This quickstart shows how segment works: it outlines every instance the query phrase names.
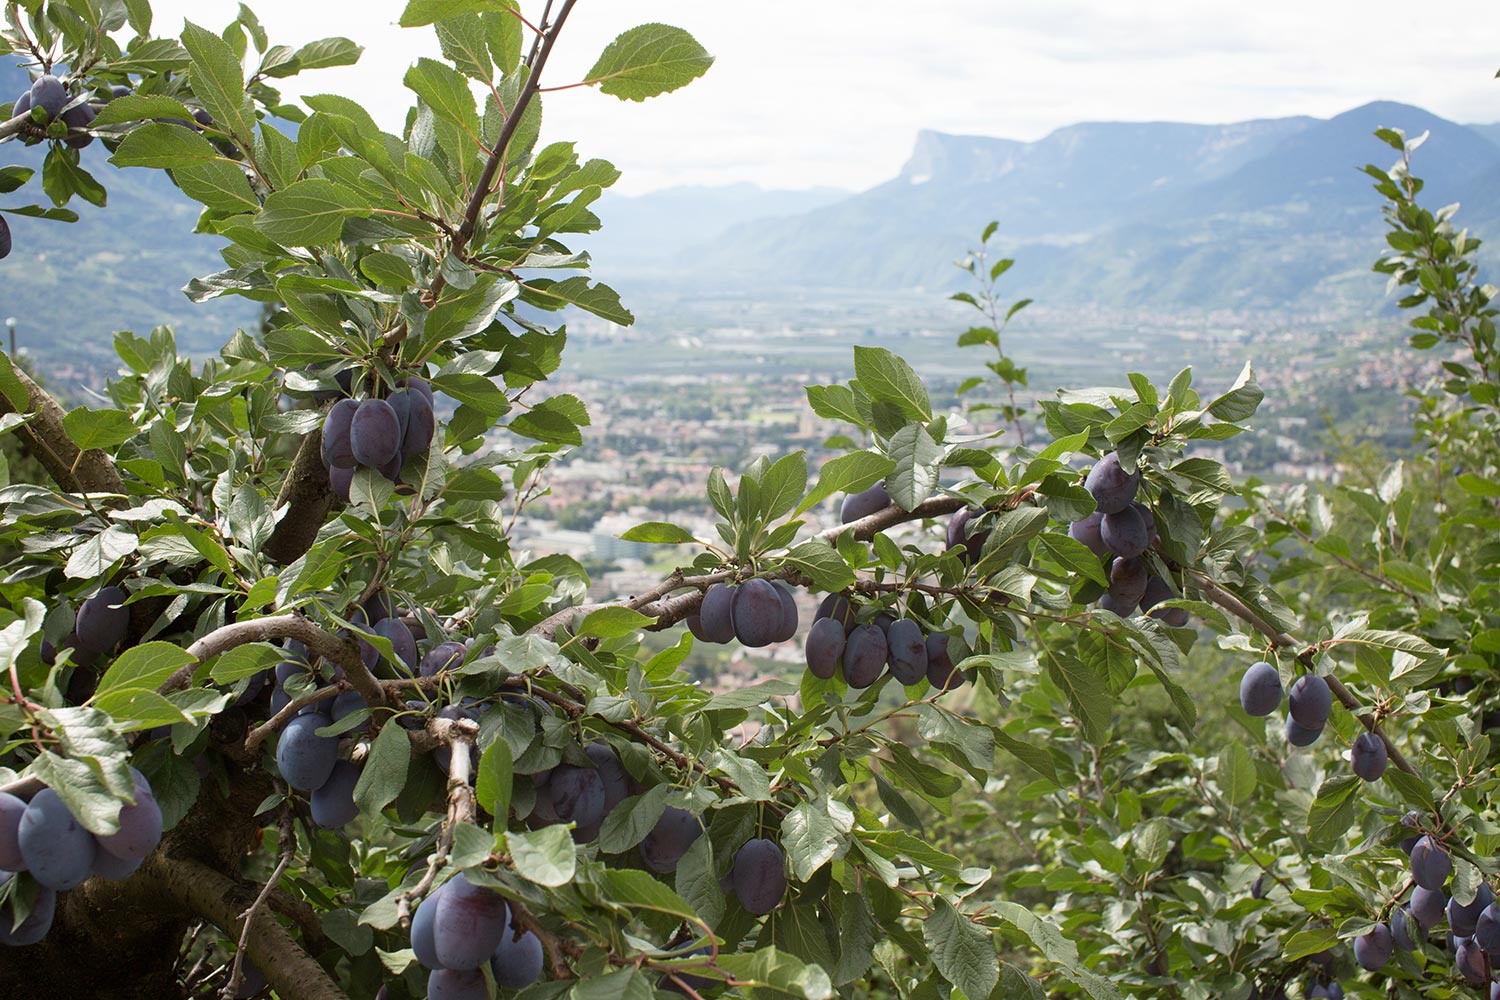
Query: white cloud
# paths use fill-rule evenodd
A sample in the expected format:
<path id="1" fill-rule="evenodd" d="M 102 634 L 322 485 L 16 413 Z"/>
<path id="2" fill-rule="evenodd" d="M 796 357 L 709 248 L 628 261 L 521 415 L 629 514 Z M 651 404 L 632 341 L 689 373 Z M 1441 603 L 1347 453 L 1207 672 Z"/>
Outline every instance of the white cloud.
<path id="1" fill-rule="evenodd" d="M 552 85 L 576 81 L 614 34 L 642 21 L 663 20 L 690 29 L 718 59 L 706 77 L 683 91 L 637 106 L 579 88 L 545 98 L 545 136 L 579 141 L 582 153 L 610 158 L 626 172 L 620 188 L 635 192 L 669 184 L 750 181 L 775 187 L 868 187 L 896 174 L 920 127 L 1033 140 L 1060 126 L 1087 120 L 1169 120 L 1215 122 L 1299 114 L 1326 117 L 1374 99 L 1405 100 L 1459 121 L 1500 121 L 1500 38 L 1491 1 L 1450 0 L 1427 12 L 1393 0 L 1258 0 L 1254 5 L 1210 0 L 1062 0 L 1046 3 L 1012 0 L 765 0 L 757 5 L 704 0 L 588 0 L 577 5 L 547 74 Z M 252 3 L 276 41 L 295 43 L 330 34 L 347 35 L 368 47 L 359 67 L 314 73 L 288 90 L 341 92 L 360 100 L 389 128 L 398 129 L 410 97 L 399 82 L 408 63 L 437 49 L 429 29 L 404 30 L 394 25 L 404 4 L 262 0 Z M 227 0 L 157 0 L 159 30 L 187 15 L 215 29 L 232 19 L 238 5 Z"/>

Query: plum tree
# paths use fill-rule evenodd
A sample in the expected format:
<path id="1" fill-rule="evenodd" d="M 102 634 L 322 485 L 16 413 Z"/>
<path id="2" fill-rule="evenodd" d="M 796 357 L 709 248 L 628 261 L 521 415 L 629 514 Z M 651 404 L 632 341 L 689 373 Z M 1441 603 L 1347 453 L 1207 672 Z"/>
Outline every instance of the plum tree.
<path id="1" fill-rule="evenodd" d="M 754 838 L 742 845 L 735 853 L 731 874 L 735 895 L 743 906 L 752 914 L 763 915 L 770 913 L 780 904 L 787 890 L 788 882 L 785 872 L 785 858 L 781 849 L 774 841 L 764 838 Z"/>

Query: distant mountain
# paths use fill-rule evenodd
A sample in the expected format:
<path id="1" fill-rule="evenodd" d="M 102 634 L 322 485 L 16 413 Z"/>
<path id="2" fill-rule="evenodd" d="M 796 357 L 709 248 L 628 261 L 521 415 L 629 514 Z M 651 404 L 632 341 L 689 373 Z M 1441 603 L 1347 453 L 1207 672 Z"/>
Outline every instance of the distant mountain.
<path id="1" fill-rule="evenodd" d="M 1056 305 L 1239 307 L 1372 306 L 1379 303 L 1379 284 L 1360 281 L 1381 246 L 1379 202 L 1361 168 L 1366 162 L 1389 163 L 1393 154 L 1370 134 L 1382 125 L 1432 133 L 1416 164 L 1432 205 L 1469 198 L 1477 209 L 1496 196 L 1481 180 L 1500 164 L 1500 148 L 1486 135 L 1411 106 L 1379 101 L 1326 120 L 1301 117 L 1220 125 L 1093 123 L 1063 128 L 1034 143 L 922 132 L 907 164 L 895 180 L 794 218 L 744 223 L 711 242 L 690 248 L 675 264 L 678 282 L 686 268 L 702 274 L 828 288 L 948 286 L 957 281 L 950 262 L 962 255 L 987 220 L 1000 219 L 1005 250 L 1019 259 L 1008 286 Z"/>
<path id="2" fill-rule="evenodd" d="M 177 190 L 160 170 L 116 169 L 107 162 L 109 154 L 98 141 L 81 151 L 81 164 L 109 190 L 109 206 L 102 210 L 75 197 L 67 206 L 81 216 L 74 225 L 7 214 L 15 248 L 0 265 L 0 314 L 17 318 L 18 344 L 50 359 L 53 371 L 66 362 L 79 374 L 113 371 L 118 363 L 112 352 L 113 333 L 128 329 L 144 335 L 159 323 L 175 326 L 180 344 L 202 353 L 218 350 L 236 327 L 256 322 L 256 305 L 237 298 L 195 305 L 180 290 L 193 277 L 223 269 L 216 238 L 193 233 L 200 207 Z M 28 147 L 14 141 L 0 145 L 0 165 L 21 164 L 40 171 L 47 145 Z M 0 60 L 0 103 L 8 103 L 29 84 L 25 71 L 13 62 Z M 45 200 L 38 178 L 20 190 L 0 197 L 0 208 Z"/>
<path id="3" fill-rule="evenodd" d="M 1484 136 L 1499 147 L 1500 145 L 1500 123 L 1494 123 L 1490 124 L 1475 124 L 1467 126 L 1472 130 Z"/>

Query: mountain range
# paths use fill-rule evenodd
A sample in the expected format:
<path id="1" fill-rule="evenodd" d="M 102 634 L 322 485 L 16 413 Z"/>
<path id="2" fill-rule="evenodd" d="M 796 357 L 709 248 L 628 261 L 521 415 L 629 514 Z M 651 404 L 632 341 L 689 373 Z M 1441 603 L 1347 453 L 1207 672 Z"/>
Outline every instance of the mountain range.
<path id="1" fill-rule="evenodd" d="M 1359 168 L 1370 161 L 1388 167 L 1396 154 L 1371 135 L 1379 126 L 1430 134 L 1413 167 L 1427 181 L 1426 206 L 1461 202 L 1460 222 L 1500 243 L 1500 125 L 1460 125 L 1410 105 L 1378 101 L 1327 119 L 1292 117 L 1219 125 L 1101 122 L 1067 126 L 1033 142 L 922 131 L 898 176 L 869 190 L 767 190 L 751 184 L 669 188 L 633 198 L 607 192 L 593 207 L 605 228 L 584 240 L 598 275 L 630 296 L 660 290 L 678 296 L 755 295 L 774 305 L 776 288 L 862 290 L 951 290 L 969 279 L 954 266 L 990 219 L 1001 223 L 994 250 L 1017 258 L 1001 289 L 1005 298 L 1030 297 L 1050 306 L 1125 309 L 1271 309 L 1368 313 L 1389 306 L 1370 265 L 1383 249 L 1381 200 Z M 109 344 L 113 331 L 172 323 L 189 350 L 215 351 L 235 326 L 254 325 L 256 306 L 233 298 L 194 306 L 179 291 L 190 278 L 222 268 L 215 239 L 192 232 L 198 210 L 159 171 L 111 169 L 97 143 L 83 157 L 111 191 L 108 211 L 73 200 L 82 220 L 73 226 L 11 216 L 16 249 L 0 267 L 0 314 L 19 317 L 23 344 L 88 366 L 112 366 Z M 0 143 L 0 162 L 39 166 L 45 148 Z M 0 60 L 0 95 L 19 93 L 27 81 L 19 67 Z"/>
<path id="2" fill-rule="evenodd" d="M 700 213 L 658 213 L 654 226 L 705 233 L 703 239 L 682 238 L 683 248 L 668 267 L 630 277 L 701 287 L 950 288 L 966 278 L 953 267 L 990 219 L 1001 222 L 997 248 L 1017 259 L 1005 287 L 1055 305 L 1127 308 L 1208 308 L 1375 309 L 1382 303 L 1382 284 L 1368 272 L 1382 245 L 1381 199 L 1360 167 L 1370 162 L 1389 167 L 1396 154 L 1371 134 L 1382 126 L 1430 136 L 1414 158 L 1414 172 L 1427 181 L 1423 202 L 1433 208 L 1458 200 L 1464 207 L 1459 218 L 1483 234 L 1500 228 L 1500 125 L 1462 126 L 1410 105 L 1377 101 L 1328 119 L 1298 117 L 1214 125 L 1103 122 L 1068 126 L 1034 142 L 923 131 L 899 176 L 877 187 L 792 215 L 744 221 L 720 227 Z M 654 196 L 659 209 L 671 201 L 664 191 Z"/>

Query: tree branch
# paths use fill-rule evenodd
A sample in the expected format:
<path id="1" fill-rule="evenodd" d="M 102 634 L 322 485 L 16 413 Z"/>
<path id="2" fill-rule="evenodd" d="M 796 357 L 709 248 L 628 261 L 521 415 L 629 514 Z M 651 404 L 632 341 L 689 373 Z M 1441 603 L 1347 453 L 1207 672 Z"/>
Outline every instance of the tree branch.
<path id="1" fill-rule="evenodd" d="M 294 562 L 310 549 L 333 506 L 334 498 L 328 472 L 322 461 L 321 448 L 321 429 L 316 429 L 304 437 L 283 483 L 275 507 L 289 506 L 262 549 L 263 554 L 272 561 L 285 565 Z"/>
<path id="2" fill-rule="evenodd" d="M 252 908 L 252 915 L 247 922 L 249 934 L 246 940 L 250 959 L 281 996 L 307 1000 L 349 1000 L 318 963 L 307 954 L 266 908 Z M 183 858 L 166 858 L 159 852 L 148 857 L 143 866 L 179 904 L 209 920 L 227 936 L 234 938 L 239 933 L 241 915 L 252 898 L 247 888 L 206 864 Z"/>
<path id="3" fill-rule="evenodd" d="M 28 437 L 35 446 L 37 457 L 57 484 L 66 492 L 123 494 L 124 486 L 109 456 L 98 448 L 81 452 L 62 427 L 65 412 L 59 403 L 4 352 L 10 370 L 29 396 L 23 405 L 0 391 L 0 415 L 13 412 L 31 417 L 23 426 Z"/>
<path id="4" fill-rule="evenodd" d="M 252 904 L 241 916 L 243 924 L 231 970 L 221 994 L 223 1000 L 235 1000 L 243 975 L 243 964 L 256 915 L 266 907 L 268 899 L 277 886 L 294 857 L 296 842 L 290 811 L 283 806 L 280 824 L 279 859 L 270 876 Z"/>
<path id="5" fill-rule="evenodd" d="M 1297 658 L 1310 672 L 1318 647 L 1299 648 L 1303 645 L 1286 633 L 1278 629 L 1238 597 L 1224 588 L 1201 570 L 1193 569 L 1191 572 L 1201 594 L 1213 603 L 1248 624 L 1278 648 L 1298 649 Z M 1359 701 L 1337 677 L 1330 674 L 1323 677 L 1336 699 L 1363 724 L 1366 730 L 1380 737 L 1386 748 L 1389 760 L 1401 770 L 1418 777 L 1418 773 L 1380 726 L 1372 714 L 1361 711 L 1363 707 Z"/>
<path id="6" fill-rule="evenodd" d="M 416 885 L 397 898 L 397 917 L 403 929 L 410 926 L 411 904 L 424 898 L 430 890 L 437 874 L 446 863 L 453 843 L 454 829 L 460 823 L 473 821 L 475 817 L 475 801 L 471 783 L 471 764 L 470 751 L 477 741 L 478 725 L 467 719 L 450 720 L 435 718 L 428 721 L 427 728 L 430 734 L 450 747 L 447 813 L 425 873 Z"/>
<path id="7" fill-rule="evenodd" d="M 453 239 L 449 250 L 459 258 L 474 234 L 484 204 L 490 196 L 495 177 L 529 105 L 538 92 L 541 75 L 562 28 L 576 0 L 565 0 L 553 24 L 544 26 L 545 34 L 537 37 L 541 47 L 535 47 L 527 61 L 527 80 L 514 105 L 509 112 L 466 206 L 463 221 Z M 425 297 L 430 304 L 436 304 L 447 281 L 440 272 L 431 283 Z M 385 344 L 388 349 L 394 348 L 406 335 L 407 327 L 401 324 L 387 334 Z"/>

